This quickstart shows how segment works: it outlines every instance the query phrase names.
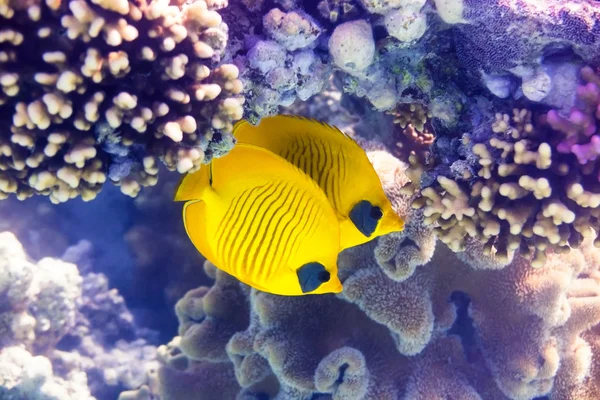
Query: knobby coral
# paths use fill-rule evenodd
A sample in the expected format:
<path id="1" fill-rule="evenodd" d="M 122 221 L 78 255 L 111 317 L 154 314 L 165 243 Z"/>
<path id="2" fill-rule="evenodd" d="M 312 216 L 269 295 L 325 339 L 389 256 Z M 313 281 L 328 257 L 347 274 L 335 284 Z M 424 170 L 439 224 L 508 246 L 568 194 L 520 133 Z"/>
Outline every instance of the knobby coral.
<path id="1" fill-rule="evenodd" d="M 580 103 L 566 118 L 554 111 L 541 115 L 525 110 L 514 109 L 512 115 L 498 113 L 492 125 L 492 132 L 464 135 L 460 147 L 470 149 L 449 165 L 440 166 L 433 174 L 426 173 L 422 181 L 424 185 L 414 206 L 422 207 L 428 222 L 438 224 L 437 230 L 442 241 L 456 251 L 464 251 L 467 238 L 474 238 L 486 244 L 487 249 L 497 251 L 496 255 L 508 262 L 514 251 L 519 250 L 521 254 L 534 256 L 533 266 L 544 265 L 546 250 L 552 248 L 563 253 L 580 245 L 584 238 L 598 234 L 600 226 L 600 197 L 599 164 L 596 160 L 594 147 L 597 137 L 600 100 L 598 78 L 590 68 L 583 68 L 583 76 L 588 83 L 580 86 L 578 92 Z M 600 245 L 600 240 L 595 236 L 595 245 Z"/>
<path id="2" fill-rule="evenodd" d="M 407 161 L 409 153 L 414 152 L 423 158 L 428 152 L 429 148 L 433 143 L 435 136 L 430 120 L 434 115 L 423 105 L 416 102 L 411 104 L 402 104 L 398 106 L 394 110 L 389 112 L 394 118 L 394 124 L 400 127 L 396 129 L 401 133 L 396 136 L 397 156 Z"/>
<path id="3" fill-rule="evenodd" d="M 242 116 L 242 85 L 238 79 L 238 69 L 231 64 L 218 65 L 228 40 L 228 28 L 218 12 L 227 2 L 198 0 L 184 3 L 165 0 L 134 2 L 123 0 L 35 0 L 29 1 L 1 0 L 0 5 L 0 122 L 0 195 L 3 199 L 14 192 L 20 200 L 35 194 L 48 195 L 53 202 L 63 202 L 80 195 L 85 200 L 93 199 L 107 179 L 119 186 L 124 193 L 135 197 L 141 187 L 156 184 L 159 158 L 171 169 L 181 172 L 191 171 L 231 148 L 231 123 Z"/>

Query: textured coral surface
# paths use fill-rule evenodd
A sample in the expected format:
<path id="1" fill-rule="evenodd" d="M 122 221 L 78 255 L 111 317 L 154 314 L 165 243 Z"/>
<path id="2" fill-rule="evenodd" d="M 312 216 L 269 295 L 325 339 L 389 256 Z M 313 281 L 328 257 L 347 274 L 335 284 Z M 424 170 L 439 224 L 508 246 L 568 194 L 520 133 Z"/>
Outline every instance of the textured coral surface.
<path id="1" fill-rule="evenodd" d="M 13 192 L 21 199 L 37 194 L 49 195 L 52 202 L 62 202 L 80 195 L 85 200 L 93 199 L 106 180 L 119 185 L 125 194 L 135 196 L 142 186 L 154 185 L 157 180 L 158 160 L 182 173 L 193 169 L 230 149 L 232 122 L 242 117 L 241 85 L 236 67 L 228 64 L 218 65 L 227 44 L 227 26 L 217 11 L 225 5 L 212 2 L 210 9 L 204 0 L 170 5 L 169 1 L 137 2 L 110 0 L 88 2 L 84 0 L 26 1 L 3 0 L 0 4 L 0 122 L 1 157 L 0 195 L 3 199 Z"/>

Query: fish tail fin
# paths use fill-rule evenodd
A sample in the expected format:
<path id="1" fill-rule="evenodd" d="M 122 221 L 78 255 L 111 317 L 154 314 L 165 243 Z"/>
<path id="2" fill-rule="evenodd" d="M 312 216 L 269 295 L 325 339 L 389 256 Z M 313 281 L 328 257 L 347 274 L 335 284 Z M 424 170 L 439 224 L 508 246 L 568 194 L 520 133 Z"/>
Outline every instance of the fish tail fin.
<path id="1" fill-rule="evenodd" d="M 212 162 L 208 165 L 202 165 L 199 171 L 186 174 L 181 178 L 177 186 L 174 196 L 174 201 L 178 202 L 204 199 L 210 193 L 214 192 L 212 185 Z"/>

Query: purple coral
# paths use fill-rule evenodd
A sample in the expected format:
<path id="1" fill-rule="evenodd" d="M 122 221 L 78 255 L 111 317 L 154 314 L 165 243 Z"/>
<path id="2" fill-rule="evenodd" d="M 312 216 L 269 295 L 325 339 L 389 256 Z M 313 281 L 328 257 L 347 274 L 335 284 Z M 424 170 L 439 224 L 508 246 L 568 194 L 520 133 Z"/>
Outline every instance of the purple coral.
<path id="1" fill-rule="evenodd" d="M 588 61 L 600 56 L 600 26 L 599 22 L 600 12 L 593 2 L 586 1 L 560 0 L 535 1 L 531 0 L 465 0 L 448 2 L 462 7 L 461 17 L 465 23 L 457 24 L 457 50 L 459 55 L 469 66 L 485 70 L 505 70 L 524 65 L 537 65 L 540 59 L 549 50 L 570 46 L 575 52 Z"/>
<path id="2" fill-rule="evenodd" d="M 111 398 L 111 392 L 139 386 L 147 382 L 147 372 L 154 367 L 156 347 L 148 343 L 155 338 L 154 333 L 137 327 L 121 296 L 114 290 L 109 289 L 106 277 L 101 274 L 82 275 L 75 264 L 51 258 L 44 258 L 36 264 L 30 262 L 17 238 L 9 232 L 1 232 L 0 237 L 0 298 L 3 302 L 0 311 L 0 399 L 9 393 L 20 398 L 38 398 L 47 400 L 92 399 L 90 393 L 101 398 Z M 81 253 L 90 247 L 83 243 L 65 252 L 72 260 L 85 258 Z"/>
<path id="3" fill-rule="evenodd" d="M 578 87 L 577 93 L 580 101 L 579 107 L 574 107 L 566 118 L 561 116 L 557 110 L 551 110 L 547 115 L 547 121 L 553 129 L 563 133 L 565 137 L 557 146 L 557 150 L 561 153 L 565 154 L 574 153 L 581 165 L 596 161 L 600 153 L 600 130 L 598 126 L 600 123 L 600 75 L 597 75 L 591 67 L 584 67 L 581 72 L 582 76 L 587 83 Z"/>

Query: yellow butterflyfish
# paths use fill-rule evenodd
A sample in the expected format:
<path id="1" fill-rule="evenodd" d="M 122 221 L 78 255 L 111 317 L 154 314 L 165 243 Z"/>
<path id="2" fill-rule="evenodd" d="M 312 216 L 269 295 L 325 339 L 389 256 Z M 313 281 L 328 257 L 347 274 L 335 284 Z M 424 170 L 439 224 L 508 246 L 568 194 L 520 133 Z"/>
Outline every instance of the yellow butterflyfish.
<path id="1" fill-rule="evenodd" d="M 174 201 L 185 201 L 183 212 L 184 226 L 189 237 L 200 253 L 216 266 L 245 283 L 259 290 L 278 295 L 292 295 L 338 293 L 342 291 L 342 285 L 338 277 L 337 261 L 340 237 L 337 217 L 325 194 L 313 180 L 300 170 L 279 156 L 265 149 L 248 144 L 238 144 L 227 155 L 212 160 L 210 164 L 202 166 L 199 171 L 183 176 L 175 194 Z"/>
<path id="2" fill-rule="evenodd" d="M 284 158 L 310 176 L 323 190 L 337 213 L 340 225 L 340 249 L 344 249 L 365 243 L 379 236 L 402 230 L 405 222 L 394 212 L 391 204 L 384 191 L 380 180 L 365 152 L 352 138 L 333 126 L 311 119 L 290 115 L 278 115 L 264 118 L 255 126 L 246 121 L 240 121 L 234 127 L 233 134 L 239 143 L 246 143 L 270 150 Z"/>

